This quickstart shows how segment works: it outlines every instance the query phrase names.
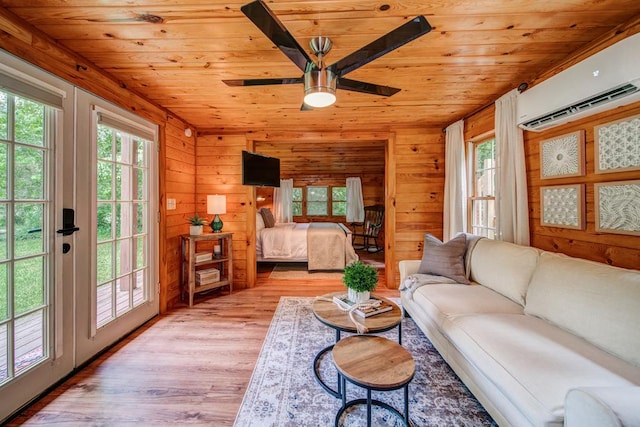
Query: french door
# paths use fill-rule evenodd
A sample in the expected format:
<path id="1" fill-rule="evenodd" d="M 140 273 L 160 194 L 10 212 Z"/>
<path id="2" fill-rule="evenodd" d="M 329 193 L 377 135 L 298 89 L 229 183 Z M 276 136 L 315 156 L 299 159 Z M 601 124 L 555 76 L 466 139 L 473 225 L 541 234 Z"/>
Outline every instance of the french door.
<path id="1" fill-rule="evenodd" d="M 158 313 L 157 237 L 157 132 L 155 126 L 88 93 L 77 90 L 77 101 L 77 197 L 78 227 L 89 231 L 78 236 L 78 245 L 90 249 L 77 254 L 77 323 L 76 344 L 77 364 L 81 364 L 95 354 Z"/>
<path id="2" fill-rule="evenodd" d="M 63 205 L 73 206 L 73 87 L 10 56 L 0 52 L 0 421 L 71 371 L 74 363 L 73 340 L 73 256 L 64 254 L 63 244 L 71 246 L 74 237 L 55 232 L 62 225 L 61 216 Z"/>

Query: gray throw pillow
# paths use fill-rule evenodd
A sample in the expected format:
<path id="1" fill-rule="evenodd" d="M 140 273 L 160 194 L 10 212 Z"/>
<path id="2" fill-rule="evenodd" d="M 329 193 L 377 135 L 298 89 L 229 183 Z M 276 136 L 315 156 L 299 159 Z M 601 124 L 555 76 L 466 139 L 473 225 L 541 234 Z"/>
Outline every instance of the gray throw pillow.
<path id="1" fill-rule="evenodd" d="M 418 273 L 442 276 L 452 279 L 461 284 L 470 284 L 465 273 L 464 257 L 466 250 L 466 235 L 460 234 L 445 243 L 442 242 L 431 234 L 427 233 L 425 234 L 423 255 Z"/>
<path id="2" fill-rule="evenodd" d="M 270 209 L 268 208 L 261 208 L 260 212 L 263 218 L 264 223 L 266 228 L 271 228 L 275 226 L 275 220 L 273 215 Z"/>

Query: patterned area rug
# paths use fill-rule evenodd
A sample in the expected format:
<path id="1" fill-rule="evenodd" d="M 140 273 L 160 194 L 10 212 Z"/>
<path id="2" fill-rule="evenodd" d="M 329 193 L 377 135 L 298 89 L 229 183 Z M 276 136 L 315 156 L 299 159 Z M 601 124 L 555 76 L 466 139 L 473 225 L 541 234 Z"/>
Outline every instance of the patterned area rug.
<path id="1" fill-rule="evenodd" d="M 315 319 L 312 312 L 313 298 L 282 297 L 275 313 L 246 393 L 236 419 L 235 427 L 300 426 L 333 426 L 335 415 L 340 408 L 342 402 L 328 394 L 316 383 L 312 370 L 313 358 L 322 349 L 334 342 L 335 332 Z M 409 388 L 410 416 L 414 426 L 495 426 L 494 422 L 464 385 L 448 366 L 411 319 L 405 319 L 402 326 L 403 344 L 412 354 L 416 362 L 416 374 Z M 356 407 L 346 413 L 342 420 L 344 426 L 358 427 L 366 425 L 366 410 L 362 407 Z M 387 411 L 379 409 L 373 409 L 373 426 L 400 426 L 400 422 Z M 387 392 L 373 392 L 373 398 L 382 400 L 401 410 L 403 402 L 402 390 Z M 320 373 L 330 386 L 335 387 L 336 372 L 329 353 L 322 359 Z M 367 396 L 360 388 L 347 383 L 348 400 Z M 397 329 L 382 334 L 390 339 L 397 340 Z"/>
<path id="2" fill-rule="evenodd" d="M 278 263 L 270 274 L 269 279 L 293 279 L 316 280 L 341 280 L 343 275 L 342 271 L 329 272 L 321 271 L 317 271 L 309 272 L 307 269 L 307 263 Z"/>

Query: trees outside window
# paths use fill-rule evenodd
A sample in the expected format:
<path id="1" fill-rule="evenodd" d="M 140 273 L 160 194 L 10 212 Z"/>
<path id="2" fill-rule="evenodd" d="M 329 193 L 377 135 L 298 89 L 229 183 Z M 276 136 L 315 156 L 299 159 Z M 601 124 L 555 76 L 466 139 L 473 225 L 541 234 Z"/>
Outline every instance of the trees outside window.
<path id="1" fill-rule="evenodd" d="M 303 192 L 301 187 L 294 187 L 292 194 L 292 213 L 294 217 L 298 215 L 298 217 L 303 215 Z"/>

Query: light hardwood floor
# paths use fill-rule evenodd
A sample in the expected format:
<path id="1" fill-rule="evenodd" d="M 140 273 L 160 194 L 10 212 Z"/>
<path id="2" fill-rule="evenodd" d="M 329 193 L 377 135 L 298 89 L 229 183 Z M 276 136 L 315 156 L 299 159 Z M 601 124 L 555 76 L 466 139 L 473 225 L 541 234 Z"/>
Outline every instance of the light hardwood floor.
<path id="1" fill-rule="evenodd" d="M 236 291 L 230 296 L 225 290 L 205 300 L 199 300 L 193 308 L 181 307 L 148 323 L 12 420 L 8 425 L 169 425 L 196 424 L 214 426 L 232 426 L 250 378 L 273 314 L 281 296 L 316 296 L 345 288 L 340 280 L 311 280 L 304 282 L 268 279 L 269 271 L 263 271 L 259 273 L 259 285 L 252 289 Z M 396 290 L 387 290 L 380 286 L 377 293 L 387 296 L 399 296 Z"/>

